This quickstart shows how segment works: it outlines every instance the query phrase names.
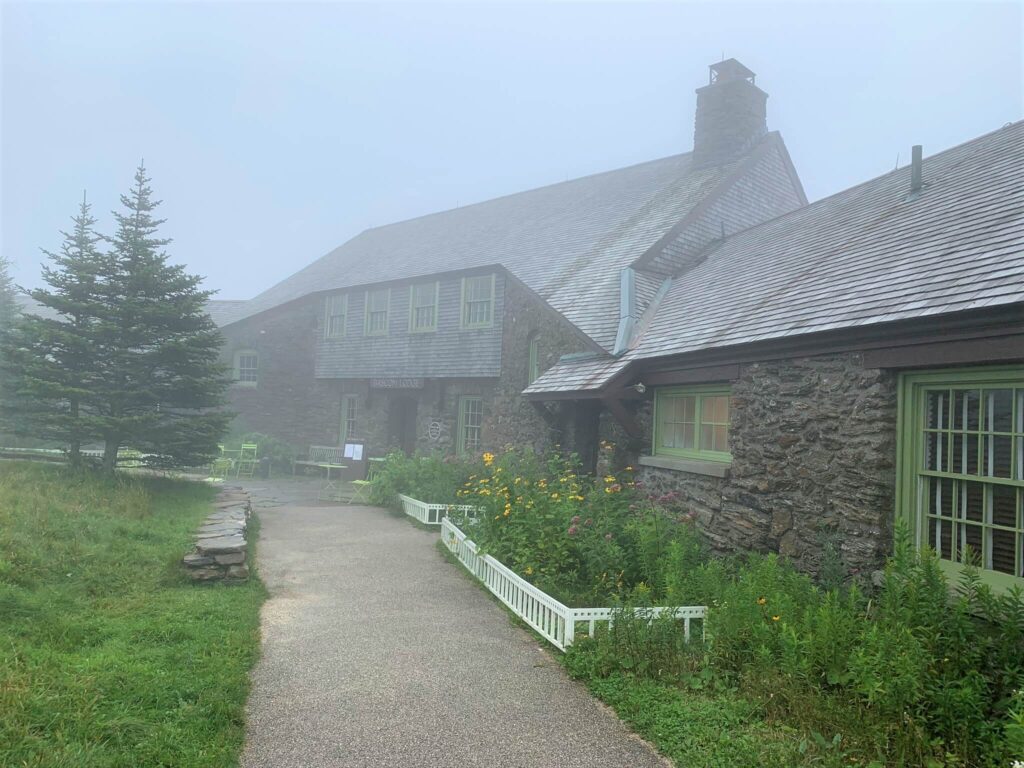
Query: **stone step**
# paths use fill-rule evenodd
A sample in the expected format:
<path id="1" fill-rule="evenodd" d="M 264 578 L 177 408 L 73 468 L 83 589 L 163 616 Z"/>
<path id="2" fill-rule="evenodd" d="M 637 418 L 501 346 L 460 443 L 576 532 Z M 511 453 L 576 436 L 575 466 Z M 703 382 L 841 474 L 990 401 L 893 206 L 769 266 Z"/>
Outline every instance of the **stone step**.
<path id="1" fill-rule="evenodd" d="M 197 541 L 196 548 L 201 554 L 225 554 L 230 553 L 245 552 L 247 548 L 247 544 L 244 538 L 240 535 L 234 536 L 226 536 L 203 539 Z"/>

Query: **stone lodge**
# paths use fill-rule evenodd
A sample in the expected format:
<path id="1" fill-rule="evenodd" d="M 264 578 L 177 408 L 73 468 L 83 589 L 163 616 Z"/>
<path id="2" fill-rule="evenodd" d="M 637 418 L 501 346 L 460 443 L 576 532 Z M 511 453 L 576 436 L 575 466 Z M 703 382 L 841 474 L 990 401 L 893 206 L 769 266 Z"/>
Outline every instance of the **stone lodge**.
<path id="1" fill-rule="evenodd" d="M 752 72 L 732 58 L 711 66 L 710 82 L 699 90 L 692 152 L 368 230 L 251 300 L 210 304 L 226 339 L 225 360 L 236 371 L 231 403 L 244 428 L 269 433 L 300 447 L 364 439 L 372 456 L 394 449 L 472 453 L 507 445 L 572 448 L 595 470 L 600 439 L 616 444 L 612 468 L 633 465 L 647 487 L 681 493 L 715 547 L 778 550 L 812 571 L 831 542 L 849 568 L 874 569 L 890 548 L 895 520 L 904 519 L 916 541 L 932 544 L 952 571 L 966 545 L 980 554 L 986 578 L 1001 586 L 1024 583 L 1024 123 L 1016 123 L 925 159 L 916 147 L 913 164 L 809 205 L 780 135 L 766 129 L 766 99 Z"/>

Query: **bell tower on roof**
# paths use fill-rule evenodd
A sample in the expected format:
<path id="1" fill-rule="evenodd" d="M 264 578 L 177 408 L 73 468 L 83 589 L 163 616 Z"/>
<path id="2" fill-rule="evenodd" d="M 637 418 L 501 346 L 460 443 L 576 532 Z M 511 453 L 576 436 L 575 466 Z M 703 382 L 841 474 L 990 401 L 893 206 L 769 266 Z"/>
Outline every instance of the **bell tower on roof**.
<path id="1" fill-rule="evenodd" d="M 766 133 L 766 103 L 768 95 L 755 85 L 756 74 L 733 57 L 709 66 L 709 84 L 697 89 L 697 104 L 695 118 L 693 161 L 694 167 L 711 167 L 735 161 L 754 146 Z"/>

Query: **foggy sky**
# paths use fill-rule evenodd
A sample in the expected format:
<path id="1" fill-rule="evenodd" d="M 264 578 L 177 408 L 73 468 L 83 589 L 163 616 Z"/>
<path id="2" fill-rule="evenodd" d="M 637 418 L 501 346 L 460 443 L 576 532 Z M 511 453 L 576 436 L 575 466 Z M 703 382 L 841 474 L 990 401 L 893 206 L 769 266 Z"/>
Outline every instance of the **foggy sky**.
<path id="1" fill-rule="evenodd" d="M 725 56 L 737 58 L 758 74 L 757 84 L 768 93 L 768 128 L 781 131 L 812 201 L 907 163 L 911 144 L 923 143 L 926 157 L 1022 117 L 1022 17 L 1020 4 L 668 5 L 606 4 L 518 5 L 174 4 L 2 4 L 0 150 L 2 253 L 14 262 L 16 281 L 31 288 L 39 284 L 40 247 L 55 249 L 86 188 L 103 232 L 112 230 L 110 214 L 143 156 L 162 206 L 171 259 L 204 276 L 221 298 L 250 298 L 368 227 L 690 150 L 696 88 L 707 83 L 707 65 Z"/>

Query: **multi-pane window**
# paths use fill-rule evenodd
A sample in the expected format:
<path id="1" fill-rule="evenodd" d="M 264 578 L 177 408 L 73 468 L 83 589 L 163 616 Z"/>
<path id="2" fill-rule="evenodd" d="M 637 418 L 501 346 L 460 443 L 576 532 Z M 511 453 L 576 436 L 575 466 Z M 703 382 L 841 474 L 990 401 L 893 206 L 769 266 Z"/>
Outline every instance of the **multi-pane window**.
<path id="1" fill-rule="evenodd" d="M 388 330 L 390 296 L 390 289 L 384 288 L 366 291 L 365 335 L 382 335 L 387 334 Z"/>
<path id="2" fill-rule="evenodd" d="M 258 382 L 258 373 L 259 365 L 258 354 L 254 351 L 240 351 L 235 353 L 234 362 L 235 375 L 234 377 L 236 382 L 254 387 Z"/>
<path id="3" fill-rule="evenodd" d="M 529 339 L 528 346 L 528 368 L 527 385 L 531 384 L 540 376 L 539 359 L 539 335 L 536 333 L 532 333 Z"/>
<path id="4" fill-rule="evenodd" d="M 330 338 L 337 338 L 346 335 L 346 330 L 348 307 L 348 294 L 329 295 L 326 299 L 325 326 L 325 337 Z"/>
<path id="5" fill-rule="evenodd" d="M 354 394 L 347 394 L 342 397 L 340 428 L 340 439 L 339 444 L 343 445 L 350 438 L 355 436 L 356 432 L 356 418 L 357 396 Z"/>
<path id="6" fill-rule="evenodd" d="M 426 332 L 436 330 L 437 323 L 438 284 L 436 281 L 427 283 L 415 284 L 410 288 L 410 332 Z"/>
<path id="7" fill-rule="evenodd" d="M 489 327 L 492 322 L 495 275 L 464 277 L 462 284 L 462 327 L 467 328 Z"/>
<path id="8" fill-rule="evenodd" d="M 459 454 L 471 454 L 480 450 L 482 443 L 481 439 L 483 416 L 482 399 L 478 397 L 464 397 L 459 399 L 459 413 L 457 443 L 457 450 Z"/>
<path id="9" fill-rule="evenodd" d="M 903 467 L 901 502 L 914 520 L 917 541 L 934 549 L 943 561 L 962 564 L 967 552 L 977 565 L 1003 579 L 1024 579 L 1024 522 L 1021 517 L 1024 500 L 1024 370 L 1010 373 L 957 373 L 944 380 L 941 374 L 920 374 L 904 376 L 904 410 L 900 436 Z"/>
<path id="10" fill-rule="evenodd" d="M 728 389 L 720 388 L 679 388 L 657 390 L 655 398 L 655 418 L 654 455 L 678 456 L 729 462 L 729 425 L 730 395 Z"/>

